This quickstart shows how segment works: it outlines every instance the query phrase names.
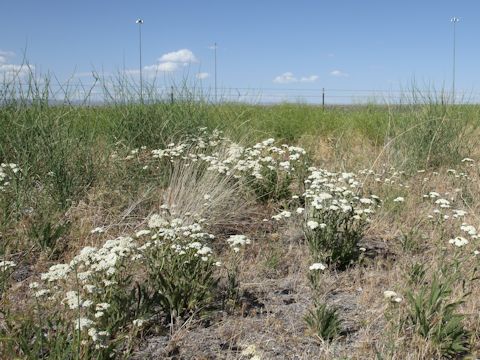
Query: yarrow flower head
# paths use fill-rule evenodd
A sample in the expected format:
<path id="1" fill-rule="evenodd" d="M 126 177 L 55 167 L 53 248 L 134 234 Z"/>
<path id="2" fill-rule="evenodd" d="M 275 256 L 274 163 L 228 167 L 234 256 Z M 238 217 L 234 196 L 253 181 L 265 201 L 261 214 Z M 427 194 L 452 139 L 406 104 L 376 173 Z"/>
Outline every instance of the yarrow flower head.
<path id="1" fill-rule="evenodd" d="M 316 263 L 312 264 L 309 268 L 309 270 L 314 271 L 318 271 L 318 270 L 322 271 L 326 269 L 327 268 L 324 264 L 320 263 Z"/>
<path id="2" fill-rule="evenodd" d="M 169 222 L 167 221 L 162 217 L 158 214 L 153 214 L 150 218 L 148 222 L 148 227 L 151 228 L 160 228 L 165 227 L 169 225 Z"/>
<path id="3" fill-rule="evenodd" d="M 143 319 L 136 319 L 132 321 L 133 325 L 133 326 L 141 328 L 145 322 L 145 320 Z"/>
<path id="4" fill-rule="evenodd" d="M 106 230 L 102 227 L 97 227 L 91 230 L 91 234 L 95 234 L 98 233 L 98 234 L 106 232 L 104 231 Z"/>
<path id="5" fill-rule="evenodd" d="M 462 247 L 468 244 L 469 242 L 468 240 L 462 237 L 459 236 L 449 240 L 449 243 L 454 245 L 458 247 Z"/>
<path id="6" fill-rule="evenodd" d="M 387 290 L 383 292 L 384 296 L 384 297 L 392 302 L 399 303 L 403 300 L 402 299 L 396 292 L 389 290 Z"/>
<path id="7" fill-rule="evenodd" d="M 16 263 L 12 261 L 8 261 L 4 260 L 2 261 L 0 261 L 0 270 L 2 270 L 4 271 L 10 268 L 12 268 L 16 267 Z"/>
<path id="8" fill-rule="evenodd" d="M 283 218 L 290 218 L 291 216 L 291 212 L 289 211 L 282 211 L 282 212 L 276 215 L 275 215 L 271 217 L 275 220 L 281 220 Z"/>
<path id="9" fill-rule="evenodd" d="M 244 235 L 232 235 L 234 236 L 230 236 L 227 240 L 230 246 L 235 252 L 239 252 L 241 246 L 247 245 L 251 243 L 251 240 L 249 239 Z"/>

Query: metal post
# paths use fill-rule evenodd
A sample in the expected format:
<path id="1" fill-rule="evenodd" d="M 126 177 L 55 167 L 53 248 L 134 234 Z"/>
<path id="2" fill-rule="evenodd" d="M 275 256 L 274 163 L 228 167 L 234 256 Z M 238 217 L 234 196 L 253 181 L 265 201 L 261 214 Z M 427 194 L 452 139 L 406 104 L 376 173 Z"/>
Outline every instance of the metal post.
<path id="1" fill-rule="evenodd" d="M 325 108 L 325 90 L 326 89 L 322 88 L 322 110 L 326 109 Z"/>
<path id="2" fill-rule="evenodd" d="M 171 91 L 170 96 L 171 104 L 174 104 L 174 89 L 172 85 L 171 87 Z"/>
<path id="3" fill-rule="evenodd" d="M 217 44 L 215 41 L 214 46 L 214 75 L 215 93 L 215 101 L 217 104 Z"/>
<path id="4" fill-rule="evenodd" d="M 453 62 L 452 81 L 452 98 L 453 96 L 452 102 L 455 103 L 455 80 L 456 60 L 456 24 L 459 20 L 460 19 L 456 17 L 454 17 L 450 20 L 453 24 Z"/>
<path id="5" fill-rule="evenodd" d="M 136 22 L 139 26 L 139 64 L 140 84 L 140 100 L 142 104 L 143 102 L 143 85 L 142 66 L 142 44 L 141 27 L 142 23 L 143 25 L 143 20 L 141 19 L 137 19 Z"/>

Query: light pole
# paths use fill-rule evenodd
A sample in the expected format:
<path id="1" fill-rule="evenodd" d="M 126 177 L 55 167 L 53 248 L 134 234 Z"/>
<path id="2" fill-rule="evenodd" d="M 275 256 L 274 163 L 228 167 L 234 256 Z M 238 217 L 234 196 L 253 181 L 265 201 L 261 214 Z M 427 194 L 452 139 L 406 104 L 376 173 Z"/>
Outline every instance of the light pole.
<path id="1" fill-rule="evenodd" d="M 452 17 L 450 21 L 453 23 L 453 58 L 452 85 L 452 89 L 453 103 L 455 103 L 455 80 L 456 60 L 456 24 L 459 20 L 460 19 L 456 17 Z"/>
<path id="2" fill-rule="evenodd" d="M 140 18 L 136 20 L 136 24 L 138 24 L 139 34 L 139 64 L 140 84 L 140 99 L 143 104 L 143 86 L 142 67 L 142 44 L 141 29 L 141 25 L 145 22 L 141 19 Z"/>

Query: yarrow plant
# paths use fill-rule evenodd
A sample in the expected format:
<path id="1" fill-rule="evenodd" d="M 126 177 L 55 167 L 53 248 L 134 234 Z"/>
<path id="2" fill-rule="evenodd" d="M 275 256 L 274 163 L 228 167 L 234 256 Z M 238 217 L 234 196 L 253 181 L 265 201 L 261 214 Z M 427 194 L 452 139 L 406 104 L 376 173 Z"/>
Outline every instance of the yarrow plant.
<path id="1" fill-rule="evenodd" d="M 226 297 L 227 303 L 231 303 L 232 305 L 236 305 L 240 294 L 239 293 L 240 287 L 239 272 L 240 272 L 239 268 L 243 251 L 247 245 L 251 245 L 251 240 L 244 235 L 232 235 L 226 240 L 231 250 L 227 262 L 225 266 L 227 274 L 227 278 Z"/>
<path id="2" fill-rule="evenodd" d="M 291 196 L 291 186 L 294 178 L 301 179 L 305 165 L 305 150 L 299 147 L 291 146 L 284 144 L 279 147 L 274 145 L 275 140 L 271 138 L 264 141 L 244 150 L 243 156 L 237 164 L 235 168 L 242 173 L 247 175 L 247 182 L 252 188 L 260 201 L 289 199 Z"/>
<path id="3" fill-rule="evenodd" d="M 203 220 L 190 224 L 184 224 L 182 219 L 175 218 L 169 222 L 157 213 L 150 218 L 149 227 L 152 233 L 143 235 L 151 237 L 139 248 L 140 252 L 139 256 L 146 265 L 150 286 L 155 292 L 153 297 L 158 301 L 162 309 L 173 322 L 185 315 L 190 314 L 207 306 L 212 301 L 213 291 L 217 282 L 213 275 L 216 263 L 213 257 L 212 248 L 206 243 L 213 239 L 214 235 L 203 232 L 201 224 Z"/>
<path id="4" fill-rule="evenodd" d="M 322 291 L 321 286 L 322 282 L 322 278 L 327 267 L 322 263 L 317 262 L 310 265 L 308 275 L 314 299 L 313 302 L 313 309 L 309 310 L 304 317 L 305 321 L 314 334 L 323 340 L 332 341 L 341 333 L 341 321 L 338 314 L 338 310 L 334 307 L 329 306 L 322 300 Z"/>
<path id="5" fill-rule="evenodd" d="M 306 166 L 306 152 L 303 148 L 292 146 L 286 144 L 276 145 L 273 138 L 268 139 L 249 147 L 243 147 L 221 136 L 221 132 L 216 130 L 210 135 L 204 128 L 198 137 L 187 139 L 179 144 L 171 143 L 164 149 L 156 149 L 151 152 L 154 159 L 166 159 L 171 162 L 179 159 L 192 162 L 203 162 L 207 171 L 216 171 L 227 176 L 232 176 L 240 181 L 253 191 L 258 201 L 265 202 L 271 200 L 281 200 L 290 198 L 294 180 L 301 184 Z"/>
<path id="6" fill-rule="evenodd" d="M 125 327 L 138 327 L 145 324 L 152 315 L 162 315 L 172 326 L 185 316 L 202 310 L 211 303 L 217 281 L 213 273 L 219 263 L 214 260 L 213 251 L 209 244 L 214 236 L 203 231 L 201 218 L 196 222 L 185 223 L 183 219 L 174 217 L 166 209 L 149 217 L 148 229 L 139 230 L 133 237 L 126 236 L 106 241 L 102 247 L 85 247 L 68 263 L 52 265 L 46 273 L 41 274 L 40 281 L 31 283 L 30 288 L 38 306 L 37 312 L 49 313 L 49 322 L 40 324 L 41 338 L 45 345 L 56 336 L 74 342 L 83 356 L 114 354 L 122 350 L 118 345 L 119 335 Z M 248 239 L 238 235 L 229 242 L 234 249 L 249 243 Z"/>
<path id="7" fill-rule="evenodd" d="M 330 266 L 335 266 L 339 268 L 345 268 L 359 257 L 359 243 L 370 220 L 370 216 L 375 213 L 375 208 L 380 204 L 380 199 L 374 195 L 363 197 L 359 196 L 360 184 L 353 173 L 333 173 L 326 170 L 313 168 L 309 168 L 310 174 L 306 181 L 306 190 L 304 194 L 305 202 L 305 211 L 301 211 L 304 217 L 304 231 L 314 261 L 325 262 Z"/>

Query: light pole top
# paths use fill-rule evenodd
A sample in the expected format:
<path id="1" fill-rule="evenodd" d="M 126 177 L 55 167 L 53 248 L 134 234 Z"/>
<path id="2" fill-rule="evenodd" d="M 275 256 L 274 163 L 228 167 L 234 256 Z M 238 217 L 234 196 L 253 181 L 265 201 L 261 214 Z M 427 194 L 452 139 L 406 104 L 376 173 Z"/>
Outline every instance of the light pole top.
<path id="1" fill-rule="evenodd" d="M 143 20 L 139 18 L 139 19 L 136 20 L 136 24 L 142 24 L 145 22 Z"/>
<path id="2" fill-rule="evenodd" d="M 449 20 L 453 23 L 459 22 L 460 19 L 457 17 L 453 17 Z"/>

